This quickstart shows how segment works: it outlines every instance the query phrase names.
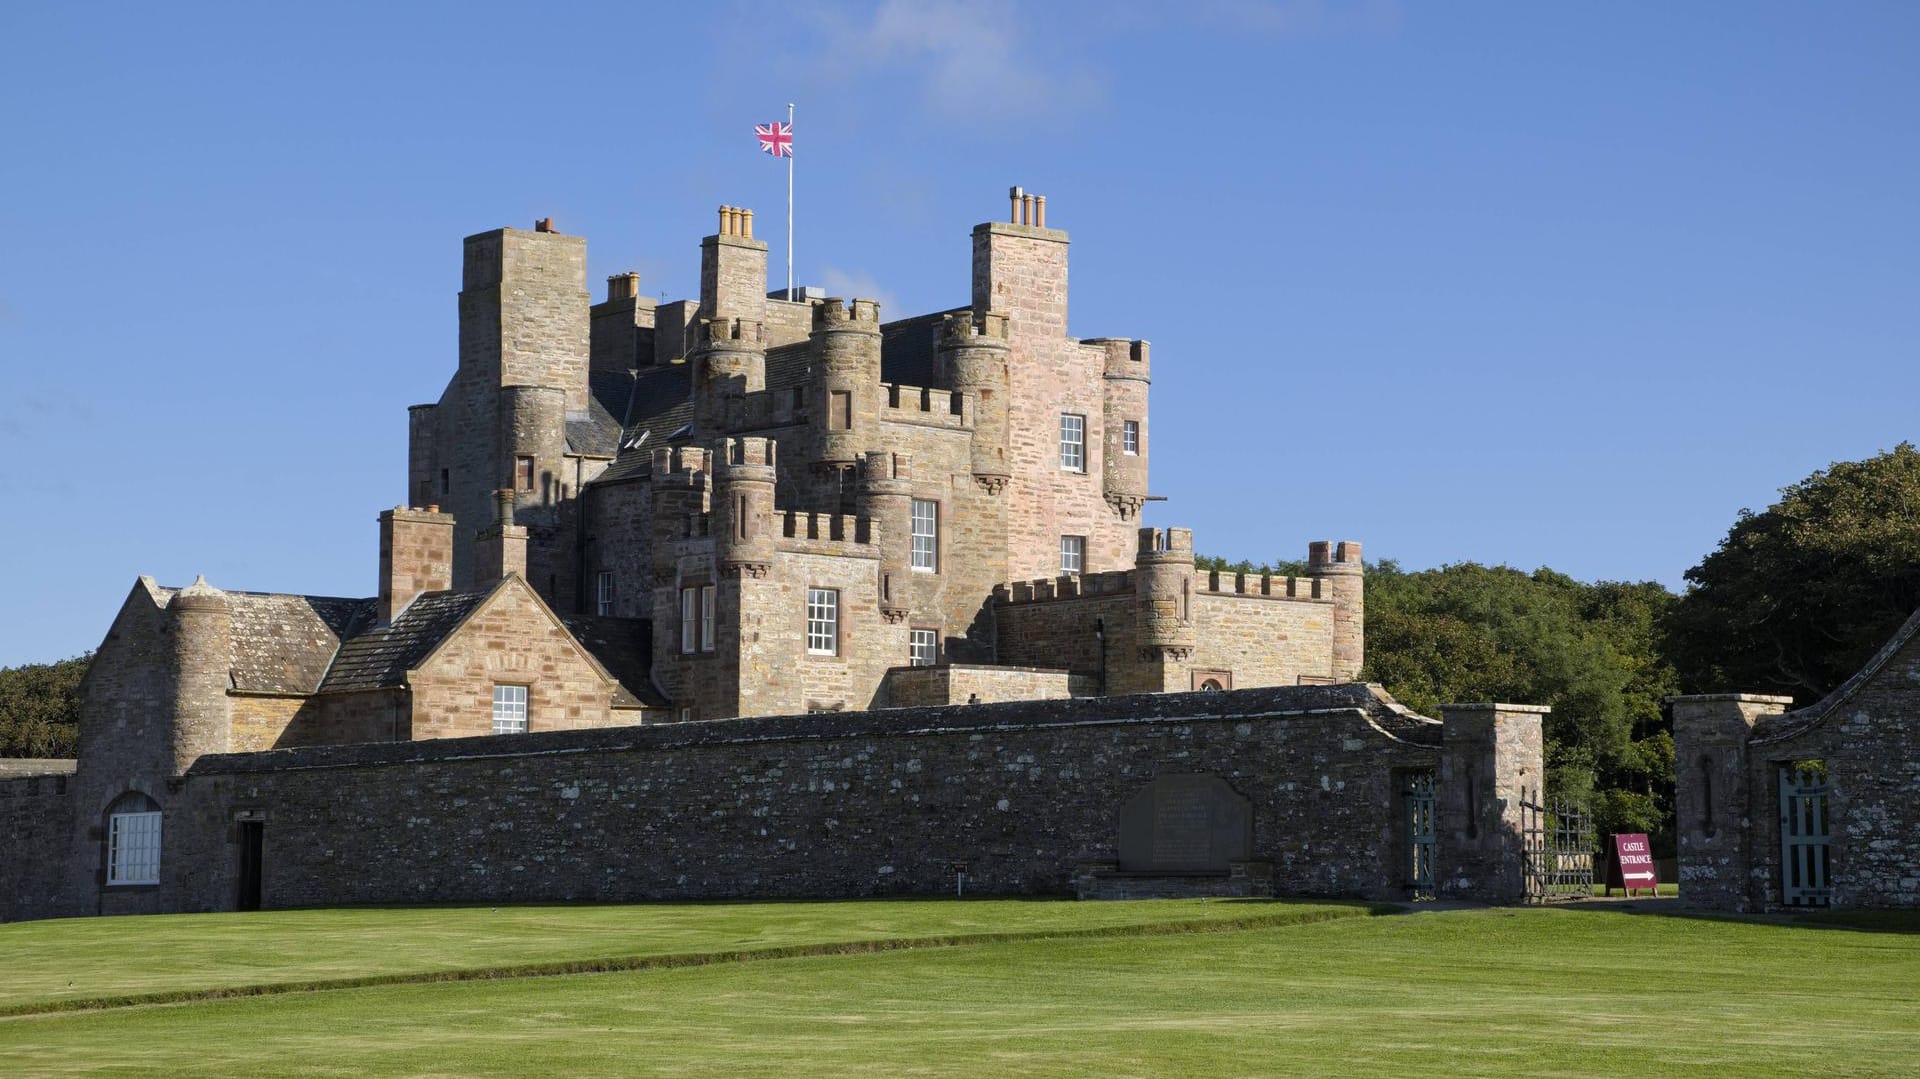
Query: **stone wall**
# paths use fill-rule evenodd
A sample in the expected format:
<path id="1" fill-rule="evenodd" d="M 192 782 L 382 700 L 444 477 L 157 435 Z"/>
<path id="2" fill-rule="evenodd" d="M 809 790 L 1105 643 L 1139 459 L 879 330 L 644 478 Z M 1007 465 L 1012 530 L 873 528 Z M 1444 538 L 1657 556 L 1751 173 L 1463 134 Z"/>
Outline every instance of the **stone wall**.
<path id="1" fill-rule="evenodd" d="M 544 611 L 526 583 L 512 579 L 481 606 L 410 678 L 412 709 L 411 738 L 420 739 L 492 734 L 492 694 L 496 683 L 527 686 L 529 729 L 534 731 L 604 726 L 631 721 L 613 716 L 610 705 L 613 684 L 574 642 L 563 626 Z"/>
<path id="2" fill-rule="evenodd" d="M 63 895 L 72 855 L 72 802 L 67 774 L 0 777 L 0 843 L 4 843 L 4 856 L 0 856 L 0 922 L 79 913 Z"/>
<path id="3" fill-rule="evenodd" d="M 1321 681 L 1330 680 L 1331 637 L 1333 606 L 1330 600 L 1235 593 L 1230 579 L 1225 593 L 1198 591 L 1192 601 L 1196 646 L 1189 666 L 1194 669 L 1231 672 L 1231 688 L 1298 684 L 1303 677 Z"/>
<path id="4" fill-rule="evenodd" d="M 1403 852 L 1394 839 L 1398 774 L 1438 762 L 1439 724 L 1382 712 L 1365 687 L 1345 686 L 1044 702 L 700 723 L 425 743 L 339 747 L 205 758 L 192 770 L 169 815 L 168 858 L 191 858 L 199 872 L 172 882 L 171 909 L 225 909 L 233 892 L 230 822 L 237 812 L 266 814 L 265 900 L 269 907 L 345 903 L 664 899 L 941 893 L 952 887 L 951 864 L 967 863 L 970 887 L 1000 895 L 1068 893 L 1076 863 L 1117 859 L 1118 814 L 1125 803 L 1159 775 L 1217 775 L 1252 804 L 1253 857 L 1270 864 L 1280 894 L 1403 897 Z"/>
<path id="5" fill-rule="evenodd" d="M 1095 680 L 1088 676 L 1075 676 L 1068 670 L 959 664 L 943 664 L 935 666 L 901 666 L 888 671 L 884 697 L 888 708 L 921 707 L 1034 700 L 1051 700 L 1095 695 Z"/>

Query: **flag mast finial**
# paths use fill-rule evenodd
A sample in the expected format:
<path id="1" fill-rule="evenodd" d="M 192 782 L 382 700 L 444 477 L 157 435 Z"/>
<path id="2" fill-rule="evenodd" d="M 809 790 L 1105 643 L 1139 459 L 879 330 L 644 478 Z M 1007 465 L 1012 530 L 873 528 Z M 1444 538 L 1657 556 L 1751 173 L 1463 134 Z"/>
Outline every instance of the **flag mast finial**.
<path id="1" fill-rule="evenodd" d="M 788 219 L 787 252 L 787 282 L 786 297 L 789 303 L 794 300 L 793 279 L 793 156 L 790 151 L 788 155 L 789 173 L 787 215 Z M 794 116 L 794 104 L 789 102 L 788 128 L 790 132 Z"/>

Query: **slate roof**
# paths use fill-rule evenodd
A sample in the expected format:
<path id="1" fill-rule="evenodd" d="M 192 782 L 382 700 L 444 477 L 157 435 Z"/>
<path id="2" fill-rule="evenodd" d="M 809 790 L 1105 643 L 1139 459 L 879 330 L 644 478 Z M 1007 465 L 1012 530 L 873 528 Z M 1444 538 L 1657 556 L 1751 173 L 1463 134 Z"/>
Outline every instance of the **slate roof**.
<path id="1" fill-rule="evenodd" d="M 320 693 L 404 686 L 406 671 L 413 669 L 497 587 L 487 589 L 422 593 L 385 627 L 375 627 L 344 642 L 319 687 Z"/>
<path id="2" fill-rule="evenodd" d="M 568 630 L 620 684 L 614 702 L 616 707 L 644 706 L 665 709 L 669 703 L 651 682 L 651 622 L 647 619 L 580 616 L 561 617 Z"/>
<path id="3" fill-rule="evenodd" d="M 376 600 L 242 592 L 228 592 L 232 620 L 233 688 L 252 693 L 311 694 L 319 688 L 342 641 L 375 619 Z"/>
<path id="4" fill-rule="evenodd" d="M 631 406 L 635 379 L 631 372 L 594 370 L 589 372 L 590 407 L 583 413 L 570 413 L 564 422 L 569 452 L 614 457 L 620 445 L 625 416 Z"/>

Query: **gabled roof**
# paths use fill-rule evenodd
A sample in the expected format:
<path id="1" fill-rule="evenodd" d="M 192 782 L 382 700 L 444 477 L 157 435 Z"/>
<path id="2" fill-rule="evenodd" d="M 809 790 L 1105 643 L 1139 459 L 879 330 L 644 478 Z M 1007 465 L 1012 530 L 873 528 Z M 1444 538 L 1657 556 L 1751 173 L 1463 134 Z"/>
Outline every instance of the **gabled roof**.
<path id="1" fill-rule="evenodd" d="M 317 691 L 343 641 L 374 620 L 375 599 L 232 591 L 223 591 L 232 617 L 230 666 L 233 690 L 266 694 L 306 695 Z M 180 589 L 155 586 L 151 591 L 163 609 Z"/>
<path id="2" fill-rule="evenodd" d="M 399 687 L 404 685 L 407 671 L 417 668 L 499 585 L 487 589 L 422 593 L 386 626 L 373 627 L 347 640 L 340 648 L 318 689 L 319 693 Z"/>
<path id="3" fill-rule="evenodd" d="M 1755 742 L 1771 742 L 1794 737 L 1816 726 L 1837 710 L 1886 667 L 1889 662 L 1920 634 L 1920 610 L 1916 610 L 1893 634 L 1869 661 L 1838 687 L 1816 702 L 1804 708 L 1762 718 L 1755 723 L 1752 737 Z"/>

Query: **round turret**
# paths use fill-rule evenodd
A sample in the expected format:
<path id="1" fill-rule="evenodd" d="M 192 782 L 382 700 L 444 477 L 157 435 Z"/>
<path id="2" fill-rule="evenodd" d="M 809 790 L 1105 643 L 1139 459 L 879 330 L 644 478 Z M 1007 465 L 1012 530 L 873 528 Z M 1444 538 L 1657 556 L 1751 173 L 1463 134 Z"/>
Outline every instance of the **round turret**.
<path id="1" fill-rule="evenodd" d="M 203 754 L 228 752 L 231 744 L 231 709 L 227 693 L 231 680 L 232 654 L 232 615 L 229 596 L 198 576 L 193 584 L 175 593 L 167 607 L 171 622 L 169 673 L 171 685 L 171 774 L 180 775 Z"/>
<path id="2" fill-rule="evenodd" d="M 775 442 L 764 438 L 730 438 L 717 449 L 718 462 L 713 492 L 713 525 L 717 562 L 723 575 L 764 577 L 773 559 L 773 520 L 776 473 Z"/>
<path id="3" fill-rule="evenodd" d="M 704 437 L 718 437 L 739 422 L 744 410 L 744 397 L 765 389 L 765 342 L 762 322 L 723 318 L 704 321 L 700 326 L 697 348 L 693 356 L 693 393 L 695 428 Z"/>
<path id="4" fill-rule="evenodd" d="M 994 311 L 981 316 L 977 324 L 971 313 L 947 316 L 938 341 L 937 364 L 951 388 L 975 399 L 975 427 L 971 450 L 971 469 L 976 478 L 996 492 L 1011 474 L 1007 461 L 1008 421 L 1008 348 L 1006 316 Z"/>
<path id="5" fill-rule="evenodd" d="M 1136 628 L 1142 659 L 1187 659 L 1195 648 L 1196 636 L 1190 610 L 1194 564 L 1191 530 L 1174 528 L 1163 530 L 1146 528 L 1140 530 L 1135 573 L 1137 605 Z"/>
<path id="6" fill-rule="evenodd" d="M 913 487 L 911 456 L 883 451 L 870 451 L 864 457 L 858 491 L 858 512 L 877 528 L 882 545 L 880 604 L 883 617 L 896 624 L 905 619 L 911 608 L 911 522 Z"/>
<path id="7" fill-rule="evenodd" d="M 830 298 L 814 306 L 810 338 L 815 361 L 821 373 L 813 412 L 820 432 L 815 464 L 824 468 L 847 469 L 859 463 L 861 446 L 870 443 L 877 437 L 881 366 L 881 337 L 879 327 L 879 305 L 873 301 L 856 299 L 849 306 L 839 298 Z"/>
<path id="8" fill-rule="evenodd" d="M 1364 664 L 1364 568 L 1361 543 L 1354 541 L 1316 541 L 1309 544 L 1308 575 L 1324 580 L 1323 587 L 1334 601 L 1331 672 L 1336 681 L 1348 681 L 1357 679 Z"/>

